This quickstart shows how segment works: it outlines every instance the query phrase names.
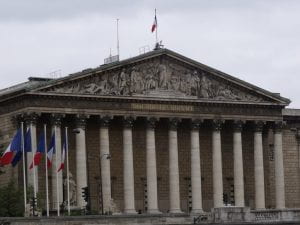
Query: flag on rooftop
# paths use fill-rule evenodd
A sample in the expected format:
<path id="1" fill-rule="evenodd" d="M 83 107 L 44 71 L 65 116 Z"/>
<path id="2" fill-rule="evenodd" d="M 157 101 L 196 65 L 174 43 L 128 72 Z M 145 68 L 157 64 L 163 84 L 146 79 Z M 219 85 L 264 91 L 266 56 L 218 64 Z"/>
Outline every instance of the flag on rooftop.
<path id="1" fill-rule="evenodd" d="M 156 11 L 155 9 L 155 14 L 154 21 L 151 28 L 151 32 L 153 33 L 157 28 L 157 22 Z"/>

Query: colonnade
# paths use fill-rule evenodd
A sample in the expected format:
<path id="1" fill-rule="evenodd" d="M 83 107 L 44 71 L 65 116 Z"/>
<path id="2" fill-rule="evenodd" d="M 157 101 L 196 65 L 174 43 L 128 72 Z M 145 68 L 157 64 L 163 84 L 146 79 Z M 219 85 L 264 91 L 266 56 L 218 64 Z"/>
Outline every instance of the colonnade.
<path id="1" fill-rule="evenodd" d="M 135 204 L 134 171 L 133 150 L 132 129 L 134 121 L 134 117 L 123 117 L 123 173 L 124 205 L 123 212 L 127 214 L 136 214 Z M 160 213 L 158 204 L 156 146 L 155 134 L 156 130 L 157 118 L 149 117 L 146 121 L 146 157 L 147 203 L 148 201 L 147 213 Z M 168 132 L 169 168 L 169 213 L 181 213 L 180 200 L 179 165 L 178 160 L 178 138 L 177 129 L 181 119 L 175 118 L 170 118 Z M 191 163 L 190 167 L 191 171 L 192 209 L 191 213 L 200 213 L 203 211 L 202 204 L 202 191 L 201 176 L 200 141 L 199 129 L 203 121 L 200 119 L 191 119 L 190 137 L 191 147 L 190 151 L 191 157 Z M 86 122 L 88 117 L 82 115 L 76 117 L 76 129 L 78 132 L 75 137 L 76 165 L 77 201 L 78 208 L 87 205 L 82 197 L 82 188 L 88 186 L 87 174 L 86 145 Z M 212 155 L 213 207 L 223 207 L 223 182 L 222 159 L 221 132 L 224 121 L 220 120 L 211 120 L 212 126 Z M 110 155 L 109 131 L 109 125 L 112 117 L 108 116 L 101 116 L 99 125 L 101 180 L 104 212 L 110 211 L 111 195 L 111 189 L 110 160 L 105 160 L 105 157 Z M 238 120 L 233 122 L 233 140 L 234 192 L 235 205 L 241 207 L 245 207 L 245 194 L 243 166 L 243 150 L 242 135 L 243 121 Z M 265 209 L 265 192 L 262 129 L 264 125 L 262 121 L 253 122 L 255 128 L 253 133 L 254 145 L 254 166 L 255 209 Z M 282 140 L 282 122 L 276 122 L 274 128 L 275 179 L 276 208 L 285 208 L 284 172 L 283 163 Z M 61 137 L 61 118 L 57 117 L 53 117 L 53 128 L 57 133 L 57 137 Z M 52 182 L 52 196 L 54 203 L 57 198 L 56 187 L 57 183 L 62 190 L 62 175 L 58 178 L 58 183 Z M 61 152 L 61 138 L 56 138 L 56 153 L 60 158 Z M 52 177 L 56 176 L 56 167 L 52 166 Z M 37 123 L 32 123 L 30 126 L 35 127 Z"/>

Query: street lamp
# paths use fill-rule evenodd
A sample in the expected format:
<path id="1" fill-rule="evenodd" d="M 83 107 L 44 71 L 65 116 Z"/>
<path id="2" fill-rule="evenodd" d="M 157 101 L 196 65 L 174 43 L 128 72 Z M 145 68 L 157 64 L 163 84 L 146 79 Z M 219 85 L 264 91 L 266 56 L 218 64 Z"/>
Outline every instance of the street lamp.
<path id="1" fill-rule="evenodd" d="M 111 155 L 108 153 L 102 153 L 104 154 L 100 155 L 100 179 L 101 193 L 100 192 L 101 196 L 101 211 L 102 215 L 104 214 L 103 203 L 103 192 L 102 188 L 103 190 L 102 185 L 102 172 L 101 168 L 102 164 L 102 159 L 110 160 L 111 159 Z"/>

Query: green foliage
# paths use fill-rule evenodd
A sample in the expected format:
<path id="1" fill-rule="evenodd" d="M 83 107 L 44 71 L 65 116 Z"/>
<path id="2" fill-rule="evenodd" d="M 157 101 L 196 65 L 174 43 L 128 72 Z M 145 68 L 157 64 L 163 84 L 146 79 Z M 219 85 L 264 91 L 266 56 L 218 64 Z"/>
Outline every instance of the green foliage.
<path id="1" fill-rule="evenodd" d="M 23 196 L 23 192 L 18 189 L 13 181 L 11 181 L 8 185 L 0 188 L 0 217 L 10 217 L 23 216 L 24 208 Z"/>
<path id="2" fill-rule="evenodd" d="M 45 210 L 45 198 L 44 193 L 43 195 L 40 191 L 39 193 L 38 191 L 36 200 L 37 206 L 36 210 L 39 211 Z M 34 189 L 32 185 L 30 185 L 27 189 L 27 202 L 31 202 L 33 197 L 34 197 Z"/>

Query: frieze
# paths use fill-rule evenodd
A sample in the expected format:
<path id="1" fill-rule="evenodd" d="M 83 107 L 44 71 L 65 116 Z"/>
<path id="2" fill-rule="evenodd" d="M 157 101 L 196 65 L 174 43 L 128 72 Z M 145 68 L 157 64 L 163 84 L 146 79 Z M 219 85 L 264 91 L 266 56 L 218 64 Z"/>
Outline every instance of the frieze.
<path id="1" fill-rule="evenodd" d="M 73 83 L 65 84 L 61 86 L 52 87 L 48 92 L 64 93 L 88 95 L 113 96 L 142 96 L 170 97 L 194 99 L 229 100 L 234 101 L 264 102 L 265 100 L 252 94 L 242 91 L 238 88 L 225 82 L 215 79 L 212 75 L 205 71 L 197 69 L 187 68 L 181 65 L 172 63 L 166 60 L 160 61 L 157 60 L 153 62 L 142 63 L 131 67 L 123 68 L 118 71 L 114 71 L 97 74 Z"/>
<path id="2" fill-rule="evenodd" d="M 152 104 L 148 103 L 144 104 L 138 103 L 131 103 L 131 109 L 136 110 L 156 111 L 166 111 L 183 112 L 192 112 L 194 111 L 194 107 L 190 105 L 178 105 L 172 104 L 174 105 L 168 104 Z"/>

